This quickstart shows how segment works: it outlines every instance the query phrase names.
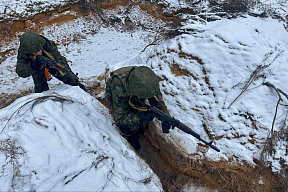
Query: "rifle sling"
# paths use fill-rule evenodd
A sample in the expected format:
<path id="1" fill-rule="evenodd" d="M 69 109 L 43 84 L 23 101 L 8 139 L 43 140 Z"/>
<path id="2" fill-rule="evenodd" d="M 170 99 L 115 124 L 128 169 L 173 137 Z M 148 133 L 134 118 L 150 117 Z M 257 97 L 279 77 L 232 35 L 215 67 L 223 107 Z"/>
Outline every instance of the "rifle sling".
<path id="1" fill-rule="evenodd" d="M 132 99 L 132 95 L 130 95 L 128 102 L 129 105 L 134 109 L 135 109 L 139 111 L 148 111 L 148 107 L 144 106 L 139 106 L 139 107 L 134 104 L 131 100 Z"/>

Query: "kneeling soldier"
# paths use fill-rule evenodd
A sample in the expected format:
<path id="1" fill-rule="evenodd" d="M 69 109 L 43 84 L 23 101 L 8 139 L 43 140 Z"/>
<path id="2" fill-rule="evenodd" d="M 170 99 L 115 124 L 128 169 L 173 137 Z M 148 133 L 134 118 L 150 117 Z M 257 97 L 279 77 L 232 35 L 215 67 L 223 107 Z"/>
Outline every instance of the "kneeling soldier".
<path id="1" fill-rule="evenodd" d="M 159 88 L 159 79 L 157 75 L 149 68 L 145 66 L 133 67 L 124 67 L 116 70 L 112 72 L 106 82 L 106 96 L 114 118 L 122 134 L 134 148 L 135 150 L 139 150 L 140 146 L 139 139 L 140 135 L 144 133 L 144 130 L 148 122 L 153 120 L 154 116 L 155 117 L 153 113 L 148 111 L 143 111 L 132 103 L 133 97 L 138 97 L 136 98 L 140 100 L 149 102 L 149 104 L 158 108 L 164 112 L 169 115 L 167 108 L 162 98 L 162 95 Z M 170 124 L 168 122 L 162 121 L 162 129 L 164 133 L 169 133 Z"/>
<path id="2" fill-rule="evenodd" d="M 19 76 L 24 78 L 28 77 L 32 75 L 35 87 L 34 86 L 34 90 L 37 94 L 43 91 L 49 90 L 47 81 L 51 80 L 51 74 L 64 83 L 74 86 L 79 86 L 85 90 L 85 86 L 80 83 L 78 78 L 72 71 L 68 65 L 66 58 L 62 56 L 59 52 L 55 43 L 49 40 L 45 37 L 32 32 L 26 32 L 20 36 L 20 46 L 18 50 L 17 63 L 16 67 L 16 71 Z"/>

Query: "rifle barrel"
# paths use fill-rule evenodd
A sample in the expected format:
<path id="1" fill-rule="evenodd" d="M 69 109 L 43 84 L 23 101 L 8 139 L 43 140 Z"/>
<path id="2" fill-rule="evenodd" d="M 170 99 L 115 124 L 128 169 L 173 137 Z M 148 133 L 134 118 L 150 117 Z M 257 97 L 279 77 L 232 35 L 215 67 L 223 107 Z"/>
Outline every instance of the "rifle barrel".
<path id="1" fill-rule="evenodd" d="M 178 128 L 184 132 L 193 136 L 207 145 L 213 149 L 218 152 L 220 152 L 220 148 L 219 150 L 216 146 L 212 145 L 212 142 L 208 142 L 202 139 L 201 136 L 186 125 L 181 122 L 178 120 L 172 117 L 170 117 L 165 113 L 161 110 L 154 106 L 150 106 L 149 108 L 148 106 L 148 110 L 157 113 L 159 116 L 160 114 L 160 119 L 164 119 L 164 120 L 169 122 L 173 127 L 177 127 Z"/>
<path id="2" fill-rule="evenodd" d="M 220 152 L 220 148 L 219 150 L 216 146 L 212 145 L 212 140 L 211 142 L 207 142 L 201 138 L 199 134 L 195 132 L 190 128 L 178 120 L 174 118 L 169 116 L 163 111 L 154 106 L 151 106 L 144 103 L 135 98 L 132 100 L 134 101 L 141 106 L 146 107 L 147 107 L 148 111 L 150 111 L 155 113 L 158 115 L 157 118 L 162 121 L 164 120 L 165 121 L 169 122 L 173 127 L 177 127 L 178 128 L 184 132 L 193 136 L 207 145 L 213 149 L 218 152 Z"/>

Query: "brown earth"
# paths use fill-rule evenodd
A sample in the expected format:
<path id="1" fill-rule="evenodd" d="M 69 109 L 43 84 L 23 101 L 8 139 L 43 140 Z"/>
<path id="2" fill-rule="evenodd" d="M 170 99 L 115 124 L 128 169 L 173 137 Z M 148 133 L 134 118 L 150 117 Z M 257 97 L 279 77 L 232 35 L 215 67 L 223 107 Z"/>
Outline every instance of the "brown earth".
<path id="1" fill-rule="evenodd" d="M 271 170 L 267 168 L 260 169 L 260 167 L 253 167 L 247 163 L 243 162 L 234 163 L 233 156 L 228 160 L 217 161 L 217 162 L 207 159 L 200 158 L 200 155 L 206 152 L 208 148 L 202 144 L 198 144 L 196 154 L 189 154 L 182 148 L 161 132 L 160 127 L 150 123 L 149 130 L 145 135 L 145 139 L 153 146 L 148 148 L 155 151 L 153 153 L 159 154 L 152 160 L 153 162 L 151 166 L 161 170 L 159 175 L 158 176 L 167 191 L 174 191 L 175 186 L 174 183 L 177 183 L 178 177 L 183 177 L 185 179 L 180 179 L 181 183 L 178 187 L 180 189 L 188 183 L 185 182 L 191 182 L 189 179 L 201 181 L 205 184 L 207 188 L 217 189 L 219 191 L 241 191 L 245 192 L 252 191 L 270 192 L 275 191 L 281 191 L 278 184 L 279 179 L 271 173 Z M 170 174 L 163 170 L 167 166 L 172 170 Z M 161 156 L 162 162 L 157 160 Z M 168 183 L 164 182 L 168 180 L 173 181 Z M 158 170 L 153 169 L 156 174 Z M 258 182 L 262 179 L 262 183 Z M 149 155 L 149 153 L 143 156 Z M 164 161 L 164 166 L 162 165 Z"/>
<path id="2" fill-rule="evenodd" d="M 280 186 L 279 178 L 272 174 L 271 170 L 267 168 L 260 169 L 259 167 L 254 167 L 244 162 L 232 163 L 236 160 L 232 156 L 228 161 L 224 160 L 216 162 L 208 159 L 200 158 L 200 154 L 204 154 L 209 149 L 199 143 L 197 147 L 198 150 L 196 154 L 189 154 L 166 135 L 162 133 L 158 125 L 150 124 L 149 129 L 140 140 L 142 148 L 139 154 L 150 166 L 160 179 L 165 191 L 173 192 L 182 190 L 184 186 L 190 183 L 195 183 L 199 186 L 203 186 L 210 190 L 216 189 L 219 191 L 237 191 L 242 192 L 251 191 L 283 191 Z M 28 30 L 36 32 L 40 32 L 42 27 L 54 24 L 60 24 L 67 21 L 70 21 L 84 15 L 87 15 L 87 9 L 80 4 L 72 5 L 61 7 L 56 11 L 41 13 L 37 14 L 32 17 L 11 21 L 0 21 L 0 43 L 5 40 L 9 41 L 11 38 L 15 38 L 15 34 Z M 137 5 L 143 10 L 155 17 L 165 22 L 169 22 L 175 19 L 170 15 L 164 14 L 161 6 L 143 1 L 135 2 L 131 4 L 128 0 L 110 0 L 106 1 L 102 0 L 97 2 L 96 7 L 102 9 L 114 9 L 118 6 L 130 6 Z M 93 83 L 87 87 L 90 94 L 96 98 L 107 107 L 107 100 L 96 96 L 105 90 L 101 83 L 104 79 L 105 73 Z M 0 109 L 10 104 L 16 99 L 22 96 L 32 93 L 31 89 L 18 94 L 2 95 L 0 101 Z M 184 70 L 179 68 L 177 64 L 171 65 L 172 72 L 177 75 L 191 76 Z M 6 52 L 0 53 L 2 59 L 6 59 L 9 54 L 6 49 Z M 201 64 L 201 59 L 190 56 L 195 60 Z M 261 178 L 262 183 L 258 183 Z"/>
<path id="3" fill-rule="evenodd" d="M 99 1 L 95 1 L 93 5 L 84 5 L 80 2 L 76 4 L 68 5 L 61 7 L 57 10 L 36 14 L 27 18 L 22 18 L 15 20 L 8 20 L 0 21 L 0 29 L 1 27 L 0 36 L 0 42 L 14 38 L 16 33 L 23 32 L 29 30 L 36 32 L 40 32 L 43 26 L 48 26 L 54 24 L 60 24 L 64 22 L 73 20 L 81 16 L 86 15 L 91 11 L 95 11 L 95 9 L 114 9 L 119 6 L 139 6 L 142 10 L 159 19 L 165 22 L 170 22 L 175 20 L 176 18 L 170 15 L 163 13 L 162 7 L 154 3 L 149 3 L 145 1 L 137 1 L 133 2 L 126 0 L 101 0 Z"/>
<path id="4" fill-rule="evenodd" d="M 77 18 L 83 14 L 79 5 L 75 4 L 74 5 L 64 6 L 66 7 L 61 7 L 56 11 L 50 11 L 42 13 L 37 14 L 33 16 L 27 18 L 23 18 L 16 20 L 0 21 L 0 29 L 1 27 L 0 36 L 0 42 L 4 40 L 8 40 L 15 37 L 15 34 L 20 32 L 24 32 L 28 30 L 36 32 L 40 32 L 42 27 L 51 25 L 57 23 L 61 24 L 61 23 L 72 20 Z"/>
<path id="5" fill-rule="evenodd" d="M 0 100 L 0 109 L 1 109 L 8 106 L 12 103 L 17 99 L 19 98 L 30 94 L 34 92 L 31 90 L 26 90 L 19 93 L 11 94 L 2 94 Z"/>

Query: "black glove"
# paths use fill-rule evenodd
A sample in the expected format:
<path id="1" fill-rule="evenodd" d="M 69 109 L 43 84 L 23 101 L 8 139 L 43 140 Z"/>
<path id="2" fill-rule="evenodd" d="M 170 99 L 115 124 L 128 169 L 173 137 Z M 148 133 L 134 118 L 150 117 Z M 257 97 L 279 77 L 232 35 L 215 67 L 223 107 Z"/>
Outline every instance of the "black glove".
<path id="1" fill-rule="evenodd" d="M 136 114 L 141 121 L 152 121 L 156 114 L 152 112 L 146 111 L 141 111 Z"/>
<path id="2" fill-rule="evenodd" d="M 136 151 L 138 151 L 142 148 L 141 147 L 139 140 L 139 136 L 130 136 L 126 138 L 128 139 L 127 140 Z"/>
<path id="3" fill-rule="evenodd" d="M 56 62 L 42 55 L 38 55 L 34 61 L 30 63 L 32 69 L 36 71 L 38 71 L 42 69 L 44 67 L 46 67 L 48 69 L 52 69 L 52 67 L 51 66 L 56 64 Z M 52 70 L 51 72 L 55 74 L 56 72 Z"/>
<path id="4" fill-rule="evenodd" d="M 85 86 L 81 83 L 79 83 L 79 87 L 86 92 L 87 92 L 87 90 Z"/>
<path id="5" fill-rule="evenodd" d="M 57 71 L 55 68 L 49 68 L 48 71 L 53 75 L 55 75 Z"/>
<path id="6" fill-rule="evenodd" d="M 44 68 L 44 62 L 42 58 L 43 57 L 45 56 L 37 56 L 35 60 L 34 61 L 30 63 L 31 68 L 36 71 L 39 71 Z"/>
<path id="7" fill-rule="evenodd" d="M 37 59 L 39 57 L 40 62 L 42 62 L 45 66 L 46 68 L 50 70 L 51 69 L 53 69 L 52 66 L 57 64 L 57 62 L 56 61 L 44 56 L 37 56 Z"/>
<path id="8" fill-rule="evenodd" d="M 162 123 L 162 129 L 163 133 L 169 133 L 169 130 L 171 127 L 170 123 L 166 121 L 162 121 L 161 125 Z"/>

